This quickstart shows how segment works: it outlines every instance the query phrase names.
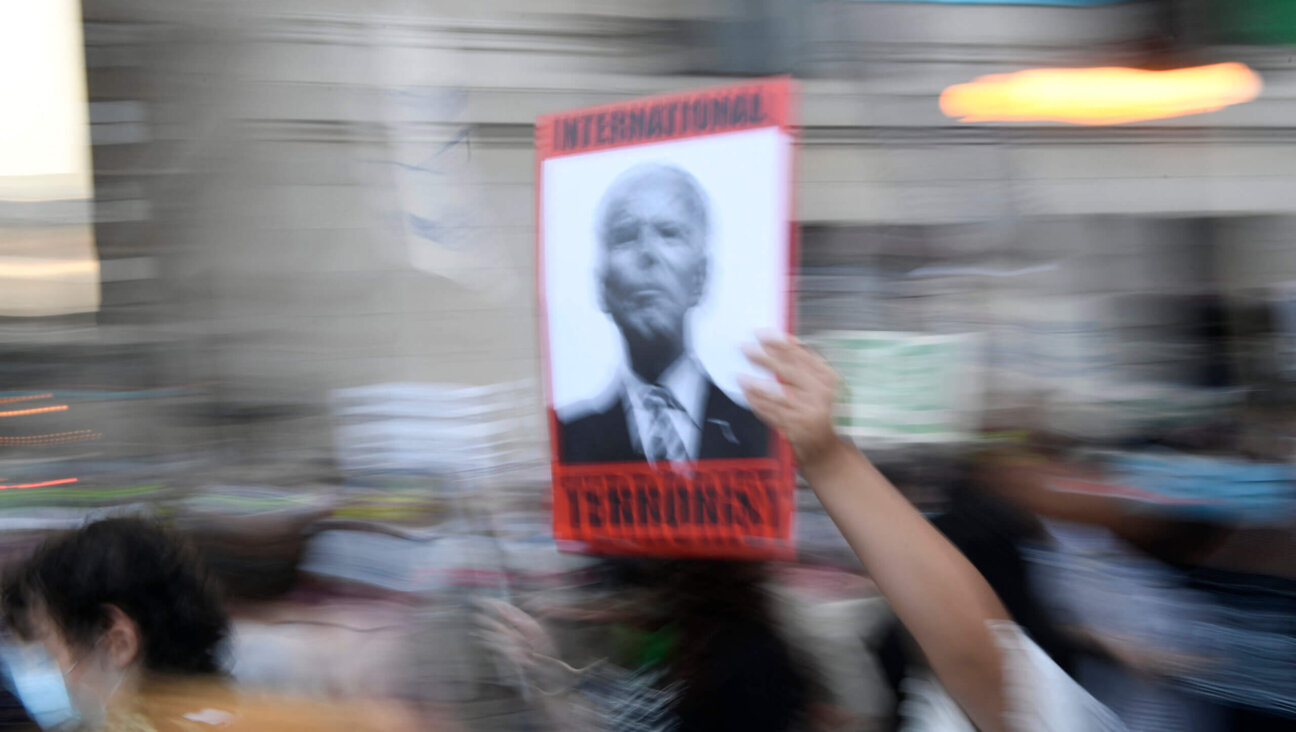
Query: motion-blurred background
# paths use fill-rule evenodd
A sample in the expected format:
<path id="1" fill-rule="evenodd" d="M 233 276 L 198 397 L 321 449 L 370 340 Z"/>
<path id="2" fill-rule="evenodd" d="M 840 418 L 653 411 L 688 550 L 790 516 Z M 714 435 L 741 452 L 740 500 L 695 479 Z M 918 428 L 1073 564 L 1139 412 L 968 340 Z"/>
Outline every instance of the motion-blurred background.
<path id="1" fill-rule="evenodd" d="M 0 80 L 0 541 L 7 556 L 25 551 L 44 532 L 120 510 L 163 516 L 192 532 L 221 576 L 242 622 L 235 669 L 251 682 L 311 693 L 397 696 L 475 728 L 516 728 L 529 707 L 464 633 L 469 595 L 567 597 L 585 584 L 593 560 L 558 554 L 548 532 L 546 441 L 536 336 L 533 121 L 538 114 L 747 77 L 790 73 L 803 82 L 796 212 L 801 225 L 800 332 L 821 347 L 846 378 L 840 423 L 921 506 L 936 514 L 992 496 L 1030 518 L 1009 561 L 991 553 L 981 571 L 1020 561 L 1037 601 L 1091 645 L 1075 674 L 1137 729 L 1258 729 L 1296 716 L 1296 558 L 1290 465 L 1296 434 L 1296 5 L 1286 0 L 1058 0 L 873 2 L 864 0 L 208 0 L 0 0 Z M 987 75 L 1056 67 L 1190 68 L 1226 62 L 1246 64 L 1263 82 L 1255 98 L 1205 113 L 1145 118 L 1112 125 L 957 120 L 941 112 L 942 91 Z M 894 710 L 883 658 L 886 615 L 833 528 L 807 495 L 798 527 L 802 558 L 777 576 L 850 729 L 883 729 Z M 1000 538 L 998 519 L 972 507 L 961 525 Z M 567 645 L 595 657 L 599 641 L 577 627 Z M 1082 95 L 1059 80 L 1056 95 Z"/>

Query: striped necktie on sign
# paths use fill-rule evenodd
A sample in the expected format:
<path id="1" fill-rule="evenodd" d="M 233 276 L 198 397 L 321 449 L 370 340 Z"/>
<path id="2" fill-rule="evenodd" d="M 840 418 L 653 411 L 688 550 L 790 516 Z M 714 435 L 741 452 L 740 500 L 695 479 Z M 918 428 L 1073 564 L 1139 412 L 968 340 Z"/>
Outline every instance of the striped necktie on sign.
<path id="1" fill-rule="evenodd" d="M 682 462 L 688 459 L 687 450 L 671 418 L 671 409 L 680 409 L 679 405 L 670 392 L 659 386 L 648 387 L 642 401 L 649 415 L 648 426 L 648 435 L 642 440 L 646 458 L 653 462 L 663 461 Z"/>

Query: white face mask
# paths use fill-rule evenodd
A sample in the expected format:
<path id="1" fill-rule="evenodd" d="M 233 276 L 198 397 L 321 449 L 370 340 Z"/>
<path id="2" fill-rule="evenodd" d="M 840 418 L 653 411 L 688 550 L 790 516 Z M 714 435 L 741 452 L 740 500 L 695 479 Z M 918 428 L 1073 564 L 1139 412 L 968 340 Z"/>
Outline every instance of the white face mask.
<path id="1" fill-rule="evenodd" d="M 63 674 L 54 658 L 40 645 L 29 644 L 21 646 L 5 645 L 0 653 L 5 663 L 7 684 L 23 705 L 29 717 L 43 729 L 50 730 L 73 729 L 82 726 L 83 718 L 72 700 Z"/>
<path id="2" fill-rule="evenodd" d="M 78 659 L 62 674 L 70 700 L 79 717 L 79 728 L 93 730 L 102 728 L 107 720 L 109 703 L 124 680 L 124 675 L 119 672 L 104 670 L 102 664 L 94 668 L 95 660 L 103 661 L 92 656 L 90 660 L 91 668 L 84 669 L 79 683 L 67 684 L 67 675 L 77 668 L 85 658 Z M 98 683 L 86 684 L 86 673 L 100 676 Z M 111 679 L 111 683 L 106 683 L 105 677 Z"/>

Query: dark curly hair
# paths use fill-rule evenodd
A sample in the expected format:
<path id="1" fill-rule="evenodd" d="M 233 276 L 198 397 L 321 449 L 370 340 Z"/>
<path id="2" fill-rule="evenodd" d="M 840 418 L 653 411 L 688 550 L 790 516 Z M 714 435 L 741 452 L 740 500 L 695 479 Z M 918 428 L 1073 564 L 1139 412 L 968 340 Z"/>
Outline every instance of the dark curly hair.
<path id="1" fill-rule="evenodd" d="M 34 606 L 45 610 L 71 645 L 91 648 L 108 626 L 107 606 L 116 606 L 137 625 L 141 638 L 141 660 L 145 671 L 176 675 L 204 675 L 221 673 L 220 655 L 228 632 L 228 620 L 216 594 L 194 554 L 159 525 L 139 519 L 115 518 L 93 522 L 79 529 L 50 538 L 28 560 L 11 569 L 4 583 L 2 604 L 5 620 L 21 635 L 30 635 L 30 612 Z"/>

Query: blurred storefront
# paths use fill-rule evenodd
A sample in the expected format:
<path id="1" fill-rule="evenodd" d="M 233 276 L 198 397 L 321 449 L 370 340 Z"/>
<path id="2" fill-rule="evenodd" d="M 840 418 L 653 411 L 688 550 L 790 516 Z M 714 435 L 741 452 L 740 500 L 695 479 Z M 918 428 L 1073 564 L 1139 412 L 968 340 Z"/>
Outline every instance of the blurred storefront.
<path id="1" fill-rule="evenodd" d="M 104 284 L 101 325 L 161 324 L 173 353 L 160 367 L 172 383 L 207 384 L 226 421 L 291 413 L 293 429 L 259 429 L 264 460 L 287 450 L 324 460 L 333 441 L 327 399 L 334 389 L 388 382 L 494 383 L 531 381 L 533 397 L 521 411 L 539 414 L 534 304 L 531 122 L 541 112 L 710 83 L 724 77 L 792 72 L 805 81 L 798 213 L 804 227 L 803 329 L 1026 333 L 1101 325 L 1093 339 L 1150 327 L 1152 341 L 1186 329 L 1177 307 L 1127 308 L 1128 298 L 1226 297 L 1257 305 L 1296 277 L 1288 243 L 1295 230 L 1292 170 L 1285 160 L 1296 116 L 1296 86 L 1280 38 L 1255 31 L 1264 3 L 1230 4 L 1229 25 L 1204 24 L 1201 3 L 1060 3 L 742 2 L 476 3 L 464 8 L 421 3 L 276 2 L 181 7 L 142 1 L 85 4 L 101 259 L 146 259 L 142 278 Z M 1113 127 L 960 124 L 942 115 L 936 101 L 943 88 L 986 74 L 1043 66 L 1201 64 L 1246 61 L 1265 81 L 1259 100 L 1215 113 Z M 991 343 L 989 369 L 1045 371 L 1076 343 L 1028 360 L 1006 336 Z M 1201 29 L 1202 44 L 1166 43 L 1168 25 Z M 518 422 L 538 461 L 544 437 L 538 420 Z M 1154 377 L 1185 385 L 1196 378 L 1182 373 Z M 1143 381 L 1156 365 L 1126 364 Z M 1127 356 L 1086 354 L 1112 365 Z"/>

